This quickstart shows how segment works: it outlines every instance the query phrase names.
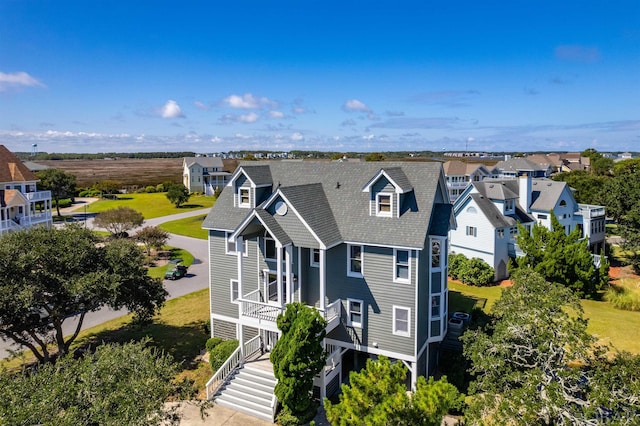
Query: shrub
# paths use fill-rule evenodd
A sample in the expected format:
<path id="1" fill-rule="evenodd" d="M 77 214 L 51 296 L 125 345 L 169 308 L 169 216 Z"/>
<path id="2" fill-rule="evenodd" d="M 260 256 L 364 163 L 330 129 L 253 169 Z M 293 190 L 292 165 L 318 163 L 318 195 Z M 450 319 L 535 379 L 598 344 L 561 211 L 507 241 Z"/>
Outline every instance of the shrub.
<path id="1" fill-rule="evenodd" d="M 465 284 L 476 286 L 485 286 L 493 283 L 495 273 L 493 268 L 480 258 L 473 258 L 465 261 L 458 278 Z"/>
<path id="2" fill-rule="evenodd" d="M 165 192 L 165 188 L 164 184 L 161 183 L 157 185 L 156 186 L 155 188 L 156 192 Z"/>
<path id="3" fill-rule="evenodd" d="M 238 340 L 234 339 L 221 342 L 212 349 L 210 353 L 210 364 L 213 371 L 216 372 L 224 363 L 239 345 Z"/>
<path id="4" fill-rule="evenodd" d="M 146 186 L 145 191 L 147 193 L 155 193 L 156 191 L 156 187 L 154 186 L 148 185 L 150 186 Z"/>
<path id="5" fill-rule="evenodd" d="M 631 311 L 640 311 L 640 294 L 634 292 L 624 287 L 610 286 L 606 291 L 603 298 L 617 309 Z"/>
<path id="6" fill-rule="evenodd" d="M 210 352 L 223 341 L 223 339 L 219 337 L 213 337 L 209 339 L 208 339 L 205 345 L 206 351 Z"/>
<path id="7" fill-rule="evenodd" d="M 459 254 L 451 253 L 448 258 L 448 267 L 449 275 L 452 279 L 456 280 L 460 278 L 460 274 L 463 267 L 466 262 L 467 258 L 463 254 Z"/>

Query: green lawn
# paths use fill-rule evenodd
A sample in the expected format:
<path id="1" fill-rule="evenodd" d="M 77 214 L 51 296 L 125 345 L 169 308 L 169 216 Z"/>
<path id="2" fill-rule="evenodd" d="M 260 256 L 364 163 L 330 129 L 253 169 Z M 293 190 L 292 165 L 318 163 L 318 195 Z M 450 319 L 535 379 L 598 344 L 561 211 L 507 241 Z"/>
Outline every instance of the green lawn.
<path id="1" fill-rule="evenodd" d="M 187 203 L 179 208 L 176 208 L 167 198 L 165 193 L 137 193 L 133 194 L 123 194 L 118 196 L 119 198 L 115 200 L 102 199 L 87 205 L 87 212 L 93 213 L 97 213 L 122 206 L 129 207 L 140 212 L 145 219 L 149 219 L 173 214 L 182 213 L 186 211 L 211 207 L 215 201 L 215 197 L 200 195 L 192 195 Z M 75 210 L 75 212 L 84 212 L 84 206 Z"/>
<path id="2" fill-rule="evenodd" d="M 159 225 L 160 228 L 170 233 L 207 240 L 208 236 L 208 231 L 202 228 L 202 224 L 207 214 L 166 222 Z"/>
<path id="3" fill-rule="evenodd" d="M 586 317 L 589 321 L 588 331 L 597 336 L 603 341 L 611 344 L 618 349 L 640 354 L 640 312 L 632 312 L 615 309 L 610 303 L 603 301 L 583 300 L 582 303 Z M 452 282 L 449 282 L 450 293 L 449 298 L 449 312 L 460 311 L 472 312 L 473 307 L 481 307 L 485 312 L 489 312 L 494 302 L 500 297 L 503 287 L 474 287 Z"/>

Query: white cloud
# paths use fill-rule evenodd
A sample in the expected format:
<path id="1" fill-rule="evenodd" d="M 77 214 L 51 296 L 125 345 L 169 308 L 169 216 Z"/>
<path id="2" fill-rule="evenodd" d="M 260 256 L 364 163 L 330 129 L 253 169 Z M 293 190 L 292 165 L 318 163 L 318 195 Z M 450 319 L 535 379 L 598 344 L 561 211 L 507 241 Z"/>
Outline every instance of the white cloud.
<path id="1" fill-rule="evenodd" d="M 232 108 L 241 109 L 257 109 L 265 107 L 272 108 L 277 108 L 278 103 L 269 99 L 265 97 L 259 98 L 250 93 L 246 93 L 242 96 L 233 94 L 222 100 L 222 102 Z"/>
<path id="2" fill-rule="evenodd" d="M 360 101 L 356 99 L 350 99 L 345 102 L 342 108 L 346 111 L 371 112 L 371 110 L 367 105 Z"/>
<path id="3" fill-rule="evenodd" d="M 168 100 L 165 104 L 161 109 L 160 113 L 161 117 L 166 118 L 174 118 L 185 117 L 182 113 L 181 109 L 177 102 L 173 100 Z"/>
<path id="4" fill-rule="evenodd" d="M 258 114 L 254 112 L 250 112 L 249 114 L 240 115 L 239 117 L 239 121 L 246 123 L 252 123 L 256 122 L 259 118 Z"/>
<path id="5" fill-rule="evenodd" d="M 24 72 L 8 73 L 0 72 L 0 92 L 8 90 L 12 88 L 17 88 L 25 86 L 28 87 L 47 87 L 37 79 Z"/>
<path id="6" fill-rule="evenodd" d="M 294 132 L 290 137 L 291 140 L 294 141 L 299 141 L 304 140 L 304 136 L 302 133 L 298 132 Z"/>
<path id="7" fill-rule="evenodd" d="M 194 104 L 198 109 L 207 111 L 211 108 L 210 107 L 199 101 L 195 101 Z"/>
<path id="8" fill-rule="evenodd" d="M 284 118 L 285 116 L 283 112 L 274 110 L 269 112 L 269 117 L 275 119 Z"/>
<path id="9" fill-rule="evenodd" d="M 364 135 L 363 134 L 362 139 L 366 140 L 370 140 L 374 139 L 375 136 L 372 134 L 367 134 L 369 135 Z"/>

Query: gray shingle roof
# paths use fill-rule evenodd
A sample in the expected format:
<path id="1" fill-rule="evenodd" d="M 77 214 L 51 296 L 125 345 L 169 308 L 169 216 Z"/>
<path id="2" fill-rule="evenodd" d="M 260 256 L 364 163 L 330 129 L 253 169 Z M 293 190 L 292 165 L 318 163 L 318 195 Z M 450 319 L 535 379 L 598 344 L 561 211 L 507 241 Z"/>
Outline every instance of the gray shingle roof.
<path id="1" fill-rule="evenodd" d="M 281 187 L 280 190 L 283 195 L 292 205 L 322 242 L 326 245 L 330 246 L 342 240 L 340 232 L 332 211 L 321 184 L 315 183 L 316 184 L 299 185 L 288 187 Z"/>
<path id="2" fill-rule="evenodd" d="M 410 191 L 413 187 L 412 187 L 411 183 L 403 171 L 400 167 L 393 167 L 389 168 L 383 168 L 384 172 L 398 185 L 402 192 L 406 192 Z"/>
<path id="3" fill-rule="evenodd" d="M 279 184 L 282 192 L 324 243 L 344 241 L 358 243 L 401 246 L 421 248 L 429 232 L 441 170 L 441 163 L 384 163 L 384 170 L 399 168 L 407 179 L 404 183 L 411 186 L 415 195 L 415 208 L 404 212 L 399 218 L 370 216 L 370 194 L 361 190 L 380 170 L 381 163 L 302 162 L 298 163 L 275 162 L 243 163 L 239 167 L 237 173 L 242 169 L 256 185 L 264 184 L 269 176 L 275 192 Z M 203 228 L 231 230 L 235 229 L 249 213 L 249 209 L 233 208 L 233 187 L 227 186 L 222 192 L 203 224 Z M 403 180 L 398 172 L 395 176 Z"/>
<path id="4" fill-rule="evenodd" d="M 212 168 L 210 167 L 223 168 L 223 162 L 221 158 L 217 157 L 184 157 L 184 161 L 187 167 L 191 167 L 193 164 L 197 164 L 203 167 Z"/>
<path id="5" fill-rule="evenodd" d="M 516 171 L 540 171 L 548 169 L 532 161 L 528 160 L 524 158 L 517 157 L 509 160 L 503 161 L 498 162 L 494 167 L 501 170 Z"/>
<path id="6" fill-rule="evenodd" d="M 532 202 L 530 208 L 532 210 L 550 211 L 556 206 L 562 193 L 567 187 L 567 182 L 558 182 L 546 179 L 532 179 Z"/>
<path id="7" fill-rule="evenodd" d="M 519 188 L 517 179 L 486 179 L 483 181 L 477 182 L 473 182 L 473 184 L 478 191 L 485 197 L 491 199 L 502 200 L 518 198 Z"/>

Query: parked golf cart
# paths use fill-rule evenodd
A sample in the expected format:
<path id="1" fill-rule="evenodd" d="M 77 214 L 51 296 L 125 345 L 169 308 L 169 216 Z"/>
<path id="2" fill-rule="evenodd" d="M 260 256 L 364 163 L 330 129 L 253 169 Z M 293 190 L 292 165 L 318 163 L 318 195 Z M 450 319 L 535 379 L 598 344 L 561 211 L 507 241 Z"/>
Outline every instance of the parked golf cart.
<path id="1" fill-rule="evenodd" d="M 184 261 L 181 259 L 173 259 L 169 261 L 169 263 L 165 275 L 165 279 L 174 280 L 184 277 L 187 273 L 187 268 L 182 262 Z"/>

